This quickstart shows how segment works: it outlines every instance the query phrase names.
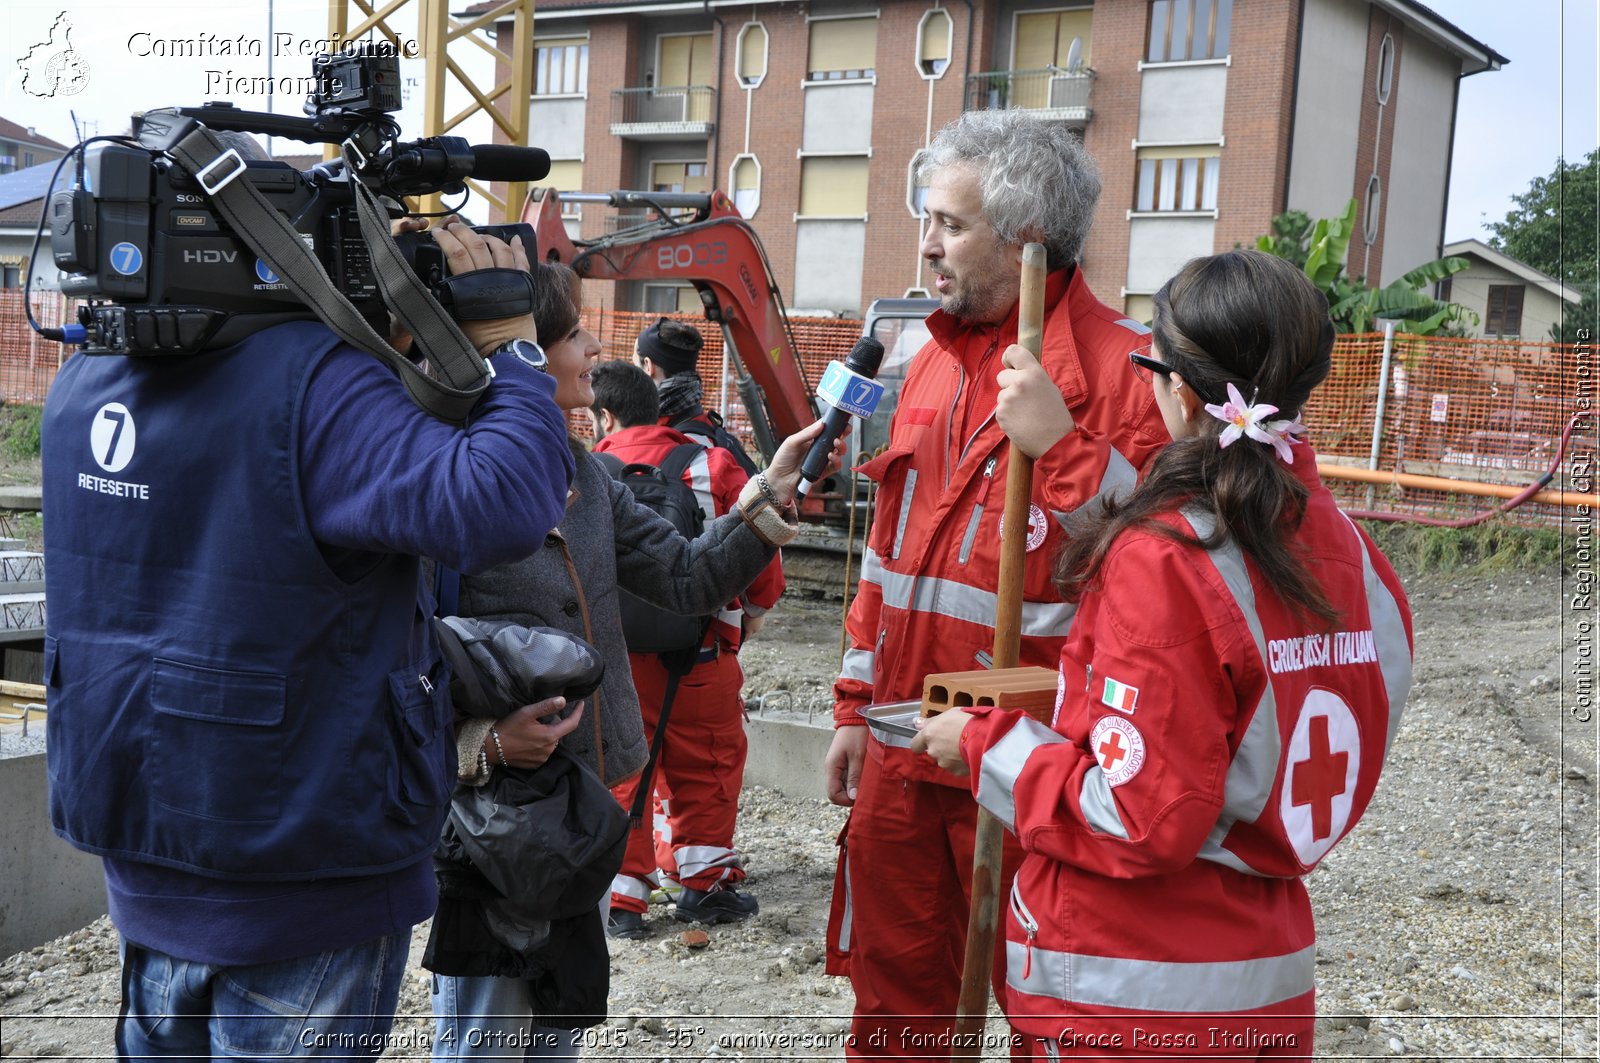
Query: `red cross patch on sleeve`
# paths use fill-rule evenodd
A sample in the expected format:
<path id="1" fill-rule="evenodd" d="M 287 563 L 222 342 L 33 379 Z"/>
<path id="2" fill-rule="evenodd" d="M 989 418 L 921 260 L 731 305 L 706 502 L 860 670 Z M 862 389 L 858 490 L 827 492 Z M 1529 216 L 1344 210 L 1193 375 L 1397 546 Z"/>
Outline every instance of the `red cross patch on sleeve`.
<path id="1" fill-rule="evenodd" d="M 1141 734 L 1131 721 L 1118 716 L 1107 716 L 1097 721 L 1090 734 L 1089 748 L 1095 757 L 1105 777 L 1108 786 L 1115 787 L 1129 781 L 1139 773 L 1145 761 L 1145 744 Z"/>

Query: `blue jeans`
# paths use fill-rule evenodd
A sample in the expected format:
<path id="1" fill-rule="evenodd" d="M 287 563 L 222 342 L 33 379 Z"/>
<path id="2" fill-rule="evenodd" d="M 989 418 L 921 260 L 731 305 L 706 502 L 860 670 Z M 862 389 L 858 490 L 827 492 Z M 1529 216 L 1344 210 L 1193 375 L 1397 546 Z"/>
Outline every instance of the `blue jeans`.
<path id="1" fill-rule="evenodd" d="M 528 983 L 522 979 L 433 975 L 432 1004 L 436 1023 L 432 1058 L 437 1063 L 465 1060 L 532 1060 L 575 1061 L 579 1059 L 581 1030 L 534 1026 Z"/>
<path id="2" fill-rule="evenodd" d="M 379 1056 L 390 1030 L 406 963 L 410 931 L 372 939 L 351 947 L 279 962 L 245 966 L 216 966 L 184 960 L 123 940 L 123 1010 L 117 1022 L 116 1042 L 119 1060 L 190 1058 L 202 1060 L 233 1059 Z"/>

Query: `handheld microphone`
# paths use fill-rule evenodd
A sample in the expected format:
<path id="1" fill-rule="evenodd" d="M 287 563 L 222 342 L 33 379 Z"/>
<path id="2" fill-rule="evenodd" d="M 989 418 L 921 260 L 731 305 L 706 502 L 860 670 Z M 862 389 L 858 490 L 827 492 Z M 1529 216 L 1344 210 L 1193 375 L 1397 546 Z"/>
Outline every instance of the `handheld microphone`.
<path id="1" fill-rule="evenodd" d="M 883 344 L 872 337 L 864 337 L 857 342 L 844 363 L 831 361 L 817 389 L 818 398 L 829 406 L 822 435 L 812 444 L 801 465 L 801 479 L 796 492 L 797 501 L 805 496 L 810 484 L 821 478 L 836 441 L 845 430 L 852 415 L 864 419 L 872 415 L 885 389 L 874 380 L 885 353 Z"/>

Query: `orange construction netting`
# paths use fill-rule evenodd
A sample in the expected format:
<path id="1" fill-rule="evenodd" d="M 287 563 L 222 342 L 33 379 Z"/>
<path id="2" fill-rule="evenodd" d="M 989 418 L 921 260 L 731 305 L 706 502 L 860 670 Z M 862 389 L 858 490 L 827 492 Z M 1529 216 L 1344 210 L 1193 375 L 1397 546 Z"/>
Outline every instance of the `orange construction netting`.
<path id="1" fill-rule="evenodd" d="M 1572 418 L 1591 409 L 1594 396 L 1594 349 L 1546 342 L 1395 335 L 1393 339 L 1379 424 L 1380 386 L 1384 376 L 1383 335 L 1344 335 L 1336 339 L 1331 376 L 1315 393 L 1302 418 L 1324 463 L 1524 488 L 1552 469 L 1563 432 Z M 1456 493 L 1329 479 L 1328 484 L 1348 508 L 1456 519 L 1496 507 L 1503 500 Z M 1594 451 L 1593 418 L 1582 419 L 1564 460 L 1554 470 L 1550 490 L 1592 491 L 1592 479 L 1573 484 L 1573 452 Z M 1560 506 L 1530 502 L 1506 514 L 1510 522 L 1538 526 L 1560 522 Z"/>
<path id="2" fill-rule="evenodd" d="M 1545 342 L 1394 336 L 1379 422 L 1380 381 L 1385 376 L 1383 335 L 1341 335 L 1335 343 L 1331 376 L 1317 391 L 1302 417 L 1324 463 L 1522 487 L 1532 483 L 1553 466 L 1560 439 L 1571 418 L 1594 408 L 1594 348 Z M 34 335 L 26 324 L 20 290 L 0 290 L 0 396 L 9 403 L 42 403 L 65 349 Z M 1500 499 L 1329 478 L 1329 485 L 1348 508 L 1452 519 L 1494 508 Z M 698 327 L 706 339 L 699 364 L 707 408 L 720 408 L 729 427 L 755 452 L 748 419 L 736 386 L 737 364 L 724 365 L 722 331 L 696 315 L 674 315 Z M 844 357 L 860 334 L 860 321 L 796 318 L 791 320 L 806 380 L 815 383 L 830 360 Z M 601 342 L 608 358 L 631 358 L 637 335 L 661 315 L 587 308 L 582 320 Z M 1595 453 L 1593 417 L 1581 423 L 1565 460 L 1556 467 L 1551 490 L 1590 491 L 1592 479 L 1574 483 L 1574 452 Z M 73 318 L 67 301 L 52 292 L 34 295 L 35 314 L 42 324 L 55 325 Z M 1549 526 L 1562 520 L 1559 506 L 1529 502 L 1505 518 L 1519 524 Z M 580 413 L 571 419 L 575 432 L 589 434 L 588 418 Z"/>
<path id="3" fill-rule="evenodd" d="M 0 289 L 0 402 L 36 405 L 41 404 L 67 351 L 62 345 L 41 338 L 28 327 L 21 289 Z M 34 316 L 43 327 L 59 327 L 62 323 L 75 321 L 75 313 L 61 297 L 53 293 L 37 293 L 33 296 Z"/>

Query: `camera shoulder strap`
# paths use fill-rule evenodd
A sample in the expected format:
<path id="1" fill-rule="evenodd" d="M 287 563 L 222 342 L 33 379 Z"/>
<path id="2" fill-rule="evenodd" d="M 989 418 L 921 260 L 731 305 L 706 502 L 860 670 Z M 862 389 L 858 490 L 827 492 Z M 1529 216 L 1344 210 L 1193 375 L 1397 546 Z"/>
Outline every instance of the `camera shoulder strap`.
<path id="1" fill-rule="evenodd" d="M 226 148 L 199 122 L 168 148 L 168 152 L 192 174 L 240 239 L 273 268 L 290 288 L 340 337 L 386 362 L 398 373 L 414 402 L 431 415 L 452 423 L 462 423 L 487 389 L 494 372 L 402 258 L 373 194 L 356 177 L 351 144 L 343 148 L 364 242 L 370 254 L 384 302 L 411 333 L 433 373 L 424 370 L 389 344 L 339 291 L 300 234 L 249 181 L 234 180 L 246 170 L 243 160 L 231 149 Z"/>

